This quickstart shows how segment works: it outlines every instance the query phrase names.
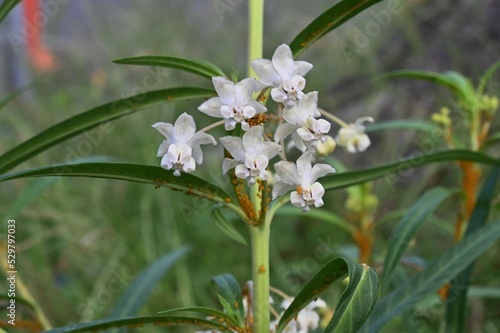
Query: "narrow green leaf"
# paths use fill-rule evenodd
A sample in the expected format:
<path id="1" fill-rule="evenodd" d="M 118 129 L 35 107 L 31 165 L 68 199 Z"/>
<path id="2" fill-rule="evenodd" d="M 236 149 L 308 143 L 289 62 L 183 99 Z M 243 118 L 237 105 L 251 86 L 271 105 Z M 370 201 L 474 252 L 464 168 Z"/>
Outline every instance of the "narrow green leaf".
<path id="1" fill-rule="evenodd" d="M 474 261 L 453 279 L 450 283 L 450 289 L 448 293 L 449 299 L 446 305 L 446 332 L 455 333 L 465 332 L 465 328 L 467 301 L 467 295 L 474 265 Z M 495 188 L 500 176 L 500 167 L 494 167 L 484 182 L 480 192 L 475 206 L 468 223 L 465 236 L 469 235 L 475 232 L 485 225 L 489 214 L 491 203 L 495 194 Z"/>
<path id="2" fill-rule="evenodd" d="M 383 290 L 387 290 L 393 274 L 410 242 L 414 237 L 418 229 L 443 201 L 454 193 L 444 188 L 438 187 L 430 190 L 423 195 L 408 211 L 402 219 L 397 225 L 389 239 L 384 264 L 384 270 L 382 282 Z"/>
<path id="3" fill-rule="evenodd" d="M 330 223 L 343 230 L 349 233 L 353 233 L 355 231 L 355 227 L 347 221 L 342 217 L 327 210 L 321 209 L 311 210 L 307 213 L 307 219 L 319 220 Z M 297 217 L 297 207 L 283 206 L 276 212 L 276 216 L 291 217 Z"/>
<path id="4" fill-rule="evenodd" d="M 419 120 L 397 120 L 391 121 L 379 122 L 371 124 L 366 127 L 366 132 L 372 132 L 384 130 L 417 130 L 429 133 L 433 133 L 440 130 L 439 126 L 431 122 Z"/>
<path id="5" fill-rule="evenodd" d="M 475 94 L 474 88 L 470 80 L 458 73 L 454 72 L 437 73 L 435 72 L 419 70 L 401 70 L 387 73 L 381 75 L 375 78 L 377 79 L 400 78 L 409 78 L 427 80 L 441 85 L 450 89 L 458 95 L 461 99 L 465 100 L 470 96 Z"/>
<path id="6" fill-rule="evenodd" d="M 39 83 L 41 82 L 33 82 L 26 85 L 15 90 L 2 99 L 0 101 L 0 111 L 13 100 L 20 95 L 25 92 L 41 84 Z"/>
<path id="7" fill-rule="evenodd" d="M 121 318 L 136 315 L 141 307 L 147 300 L 156 285 L 160 280 L 180 258 L 188 252 L 189 248 L 187 247 L 183 247 L 173 252 L 166 254 L 150 265 L 138 276 L 131 283 L 118 299 L 114 307 L 110 312 L 109 318 Z"/>
<path id="8" fill-rule="evenodd" d="M 163 311 L 158 312 L 159 314 L 170 315 L 174 313 L 183 312 L 193 312 L 205 317 L 207 316 L 214 317 L 213 321 L 217 321 L 220 323 L 224 322 L 229 328 L 234 327 L 239 327 L 237 322 L 231 317 L 227 314 L 223 312 L 218 310 L 205 307 L 182 307 L 184 308 L 179 308 Z"/>
<path id="9" fill-rule="evenodd" d="M 68 333 L 95 332 L 112 328 L 126 328 L 124 329 L 140 328 L 148 325 L 161 326 L 194 326 L 209 330 L 215 330 L 225 332 L 231 332 L 224 325 L 203 319 L 178 316 L 150 316 L 146 317 L 132 317 L 120 319 L 108 319 L 89 322 L 90 323 L 76 324 L 46 331 L 44 333 Z"/>
<path id="10" fill-rule="evenodd" d="M 177 69 L 193 73 L 210 79 L 215 76 L 221 76 L 226 77 L 225 73 L 219 68 L 213 64 L 207 61 L 201 60 L 167 56 L 138 56 L 136 57 L 132 57 L 113 60 L 114 63 L 121 64 L 135 65 L 164 67 Z"/>
<path id="11" fill-rule="evenodd" d="M 490 147 L 491 146 L 499 142 L 500 142 L 500 132 L 496 133 L 495 133 L 487 137 L 487 138 L 481 145 L 480 149 L 483 151 Z"/>
<path id="12" fill-rule="evenodd" d="M 119 118 L 137 111 L 151 105 L 163 102 L 184 100 L 198 98 L 205 98 L 213 96 L 213 91 L 205 88 L 194 88 L 185 87 L 181 88 L 173 88 L 154 91 L 144 93 L 111 102 L 77 115 L 61 122 L 47 129 L 0 156 L 0 174 L 4 173 L 22 162 L 51 147 L 67 139 L 106 122 Z"/>
<path id="13" fill-rule="evenodd" d="M 377 289 L 378 285 L 377 276 L 373 269 L 363 264 L 361 265 L 344 258 L 335 258 L 325 265 L 303 288 L 283 314 L 277 327 L 276 333 L 280 333 L 285 329 L 289 322 L 295 318 L 299 312 L 331 285 L 336 282 L 341 281 L 348 275 L 349 277 L 349 283 L 341 297 L 335 309 L 333 318 L 327 327 L 324 332 L 356 332 L 368 316 L 375 304 L 377 296 Z"/>
<path id="14" fill-rule="evenodd" d="M 479 230 L 464 238 L 463 241 L 455 245 L 440 255 L 435 259 L 422 271 L 418 273 L 398 288 L 385 297 L 376 305 L 368 319 L 359 332 L 377 332 L 390 320 L 406 311 L 417 302 L 430 293 L 433 293 L 469 265 L 479 256 L 496 242 L 500 236 L 500 219 L 483 227 Z"/>
<path id="15" fill-rule="evenodd" d="M 0 182 L 14 179 L 32 177 L 83 177 L 115 179 L 155 185 L 157 187 L 164 186 L 190 195 L 207 199 L 223 205 L 230 208 L 238 214 L 242 211 L 233 203 L 234 201 L 224 191 L 215 185 L 190 174 L 183 174 L 179 177 L 174 176 L 172 172 L 156 166 L 122 163 L 81 163 L 79 164 L 67 164 L 55 165 L 31 169 L 26 171 L 0 176 Z"/>
<path id="16" fill-rule="evenodd" d="M 221 206 L 218 205 L 213 207 L 211 211 L 211 215 L 212 219 L 222 232 L 235 241 L 243 245 L 247 246 L 248 244 L 247 240 L 243 237 L 239 231 L 233 226 L 232 222 L 227 219 L 224 215 L 221 210 Z"/>
<path id="17" fill-rule="evenodd" d="M 217 294 L 224 299 L 227 303 L 225 308 L 235 314 L 235 319 L 238 323 L 240 328 L 244 326 L 244 310 L 242 297 L 242 293 L 238 283 L 234 277 L 230 274 L 222 274 L 212 278 L 212 284 Z"/>
<path id="18" fill-rule="evenodd" d="M 0 5 L 0 22 L 3 21 L 3 20 L 8 14 L 20 1 L 21 0 L 4 0 Z"/>
<path id="19" fill-rule="evenodd" d="M 499 60 L 489 67 L 483 76 L 481 77 L 477 91 L 478 95 L 483 95 L 485 89 L 491 77 L 494 73 L 496 71 L 500 68 L 500 60 Z"/>
<path id="20" fill-rule="evenodd" d="M 382 0 L 343 0 L 333 6 L 324 12 L 299 33 L 290 44 L 290 47 L 294 55 L 297 56 L 318 40 L 328 33 L 359 13 Z"/>
<path id="21" fill-rule="evenodd" d="M 353 171 L 335 174 L 322 178 L 322 184 L 326 190 L 336 189 L 350 186 L 384 177 L 388 186 L 392 188 L 399 182 L 405 180 L 409 172 L 428 163 L 448 161 L 461 160 L 469 161 L 486 164 L 496 165 L 500 166 L 500 160 L 491 157 L 485 154 L 466 150 L 460 150 L 451 150 L 441 151 L 427 155 L 421 154 L 408 157 L 392 163 L 364 170 Z M 400 175 L 391 175 L 396 172 Z"/>

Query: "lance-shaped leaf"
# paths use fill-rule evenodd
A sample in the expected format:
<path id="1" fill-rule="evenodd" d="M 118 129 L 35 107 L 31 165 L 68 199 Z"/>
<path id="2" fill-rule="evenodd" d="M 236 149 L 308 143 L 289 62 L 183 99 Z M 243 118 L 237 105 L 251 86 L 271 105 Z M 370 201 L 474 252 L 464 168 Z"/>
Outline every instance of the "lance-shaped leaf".
<path id="1" fill-rule="evenodd" d="M 0 23 L 8 14 L 20 1 L 21 0 L 4 0 L 0 5 Z"/>
<path id="2" fill-rule="evenodd" d="M 397 182 L 402 181 L 407 177 L 409 172 L 414 169 L 429 163 L 459 160 L 463 160 L 486 164 L 496 165 L 500 166 L 500 160 L 491 157 L 482 153 L 466 150 L 446 150 L 426 155 L 420 154 L 413 156 L 388 164 L 368 169 L 341 173 L 330 175 L 322 178 L 321 182 L 325 189 L 329 190 L 346 187 L 380 178 L 385 177 L 388 186 L 393 187 Z M 391 174 L 399 171 L 400 175 L 393 175 Z"/>
<path id="3" fill-rule="evenodd" d="M 410 242 L 414 237 L 417 231 L 427 218 L 446 198 L 454 193 L 441 187 L 437 187 L 430 190 L 420 197 L 420 198 L 408 211 L 395 228 L 389 239 L 384 262 L 383 285 L 383 289 L 386 290 L 394 272 L 403 254 L 407 249 Z"/>
<path id="4" fill-rule="evenodd" d="M 249 244 L 246 240 L 241 234 L 234 226 L 231 221 L 226 218 L 219 205 L 213 207 L 211 211 L 211 215 L 212 219 L 222 232 L 235 241 L 243 245 L 247 246 Z"/>
<path id="5" fill-rule="evenodd" d="M 188 247 L 182 247 L 176 251 L 165 255 L 160 258 L 147 267 L 140 275 L 136 277 L 118 299 L 115 306 L 110 313 L 109 318 L 121 318 L 129 316 L 137 315 L 140 308 L 146 301 L 156 285 L 165 274 L 189 249 Z M 116 332 L 119 330 L 114 330 L 112 332 Z"/>
<path id="6" fill-rule="evenodd" d="M 76 164 L 65 164 L 55 165 L 31 169 L 26 171 L 0 176 L 0 182 L 19 178 L 52 176 L 57 177 L 80 177 L 103 178 L 123 180 L 142 183 L 151 184 L 157 187 L 164 186 L 186 194 L 207 199 L 213 201 L 229 208 L 242 217 L 246 216 L 227 193 L 215 185 L 202 179 L 190 174 L 183 174 L 179 177 L 174 176 L 172 172 L 156 166 L 124 163 L 78 163 Z"/>
<path id="7" fill-rule="evenodd" d="M 237 322 L 239 327 L 244 327 L 244 309 L 241 290 L 237 281 L 232 275 L 228 274 L 222 274 L 212 278 L 212 285 L 218 295 L 221 304 L 227 313 Z"/>
<path id="8" fill-rule="evenodd" d="M 458 95 L 463 101 L 475 95 L 475 91 L 471 81 L 459 73 L 450 71 L 443 73 L 438 73 L 429 71 L 413 70 L 401 70 L 399 71 L 395 71 L 383 74 L 377 77 L 377 79 L 400 78 L 408 78 L 426 80 L 439 84 L 450 89 Z"/>
<path id="9" fill-rule="evenodd" d="M 219 323 L 224 323 L 230 328 L 240 328 L 239 324 L 230 316 L 228 314 L 218 310 L 205 307 L 199 307 L 193 306 L 195 307 L 187 307 L 179 308 L 163 311 L 157 312 L 160 314 L 170 315 L 176 313 L 182 313 L 184 312 L 195 313 L 201 316 L 205 317 L 209 316 L 213 320 Z"/>
<path id="10" fill-rule="evenodd" d="M 384 130 L 417 130 L 429 133 L 431 134 L 437 131 L 441 131 L 440 127 L 433 123 L 428 121 L 416 120 L 397 120 L 393 121 L 378 122 L 373 124 L 367 125 L 365 132 L 372 132 Z"/>
<path id="11" fill-rule="evenodd" d="M 132 317 L 120 319 L 108 319 L 89 322 L 90 323 L 76 324 L 46 331 L 44 333 L 69 333 L 92 332 L 96 332 L 112 328 L 124 328 L 128 329 L 145 327 L 150 325 L 155 326 L 195 326 L 207 330 L 215 330 L 223 332 L 230 332 L 224 325 L 203 319 L 179 316 L 150 316 L 146 317 Z"/>
<path id="12" fill-rule="evenodd" d="M 302 31 L 298 34 L 290 44 L 290 47 L 294 55 L 297 56 L 315 42 L 334 29 L 354 16 L 382 0 L 343 0 L 333 6 L 323 13 L 312 22 Z"/>
<path id="13" fill-rule="evenodd" d="M 359 332 L 364 333 L 368 332 L 373 333 L 379 332 L 382 327 L 390 320 L 406 311 L 417 302 L 431 293 L 433 293 L 444 284 L 450 280 L 474 261 L 478 257 L 495 243 L 500 236 L 500 220 L 496 220 L 464 238 L 463 241 L 455 245 L 437 257 L 422 271 L 418 273 L 398 288 L 385 297 L 376 305 L 368 319 Z"/>
<path id="14" fill-rule="evenodd" d="M 449 298 L 446 305 L 446 332 L 455 333 L 465 332 L 465 327 L 467 303 L 467 296 L 474 265 L 474 261 L 449 283 L 450 288 L 448 294 Z M 495 194 L 495 189 L 500 176 L 500 167 L 494 167 L 484 182 L 480 192 L 475 206 L 468 223 L 465 236 L 469 235 L 480 229 L 486 223 L 489 213 L 492 200 Z"/>
<path id="15" fill-rule="evenodd" d="M 215 76 L 221 76 L 226 77 L 225 73 L 215 65 L 207 61 L 201 60 L 167 56 L 138 56 L 136 57 L 132 57 L 113 60 L 114 63 L 120 64 L 152 66 L 171 68 L 177 69 L 193 73 L 204 77 L 210 79 Z"/>
<path id="16" fill-rule="evenodd" d="M 37 154 L 65 140 L 104 123 L 124 116 L 149 106 L 163 102 L 184 100 L 198 98 L 205 98 L 210 97 L 215 93 L 211 90 L 203 88 L 195 88 L 184 87 L 180 88 L 173 88 L 147 92 L 111 102 L 72 117 L 59 123 L 45 130 L 0 156 L 0 174 L 5 172 Z"/>
<path id="17" fill-rule="evenodd" d="M 304 287 L 285 311 L 281 318 L 275 333 L 280 333 L 286 328 L 287 324 L 297 316 L 301 310 L 305 308 L 310 302 L 319 297 L 322 292 L 336 282 L 341 281 L 347 276 L 349 277 L 349 283 L 341 297 L 335 309 L 333 317 L 324 332 L 338 332 L 355 333 L 362 325 L 370 313 L 376 301 L 377 296 L 378 282 L 377 276 L 374 270 L 364 264 L 357 264 L 345 258 L 335 258 L 325 265 Z"/>

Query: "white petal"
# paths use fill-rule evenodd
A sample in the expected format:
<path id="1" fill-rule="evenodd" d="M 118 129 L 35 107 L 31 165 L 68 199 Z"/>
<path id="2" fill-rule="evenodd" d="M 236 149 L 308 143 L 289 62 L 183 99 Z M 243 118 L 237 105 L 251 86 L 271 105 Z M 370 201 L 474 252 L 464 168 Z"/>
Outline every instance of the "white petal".
<path id="1" fill-rule="evenodd" d="M 294 69 L 294 65 L 293 56 L 290 47 L 285 44 L 281 44 L 276 50 L 272 58 L 272 62 L 276 70 L 284 81 L 288 81 L 292 76 Z"/>
<path id="2" fill-rule="evenodd" d="M 251 151 L 255 149 L 260 145 L 262 141 L 263 131 L 263 127 L 261 126 L 255 126 L 251 128 L 243 135 L 243 145 L 246 151 Z"/>
<path id="3" fill-rule="evenodd" d="M 291 82 L 294 90 L 298 91 L 302 91 L 305 87 L 306 83 L 306 81 L 303 77 L 299 75 L 295 75 L 292 79 Z"/>
<path id="4" fill-rule="evenodd" d="M 301 112 L 305 113 L 309 116 L 313 116 L 312 117 L 316 114 L 317 110 L 318 92 L 316 91 L 312 91 L 314 92 L 310 92 L 303 97 L 299 102 L 299 106 L 301 110 Z"/>
<path id="5" fill-rule="evenodd" d="M 322 198 L 325 192 L 324 188 L 319 182 L 315 182 L 311 187 L 312 197 L 313 195 L 314 203 L 315 207 L 319 207 L 323 205 L 324 204 Z"/>
<path id="6" fill-rule="evenodd" d="M 264 105 L 260 103 L 255 100 L 249 100 L 247 104 L 249 106 L 254 108 L 257 114 L 263 113 L 267 111 L 267 109 Z"/>
<path id="7" fill-rule="evenodd" d="M 259 149 L 260 153 L 267 157 L 268 159 L 272 159 L 274 157 L 279 153 L 281 149 L 281 145 L 277 143 L 271 142 L 263 142 L 259 145 Z"/>
<path id="8" fill-rule="evenodd" d="M 251 66 L 259 78 L 262 84 L 269 86 L 278 86 L 281 82 L 280 76 L 274 67 L 272 62 L 267 59 L 256 59 L 251 62 Z"/>
<path id="9" fill-rule="evenodd" d="M 305 152 L 308 148 L 310 145 L 310 143 L 303 140 L 297 133 L 298 132 L 293 132 L 291 138 L 297 149 L 298 149 L 302 152 Z"/>
<path id="10" fill-rule="evenodd" d="M 297 134 L 305 141 L 311 141 L 315 139 L 315 135 L 308 130 L 307 130 L 302 127 L 297 129 Z"/>
<path id="11" fill-rule="evenodd" d="M 214 137 L 211 135 L 204 132 L 196 132 L 186 144 L 192 147 L 196 147 L 199 146 L 203 144 L 211 144 L 216 145 L 217 143 Z"/>
<path id="12" fill-rule="evenodd" d="M 252 118 L 256 113 L 256 109 L 253 107 L 248 105 L 243 107 L 242 112 L 244 116 L 245 119 Z"/>
<path id="13" fill-rule="evenodd" d="M 223 104 L 231 106 L 234 106 L 235 102 L 235 83 L 223 77 L 219 76 L 220 77 L 213 77 L 212 80 L 215 89 L 217 93 Z"/>
<path id="14" fill-rule="evenodd" d="M 233 107 L 228 106 L 226 105 L 222 105 L 220 109 L 220 113 L 224 119 L 229 119 L 233 118 L 235 114 L 234 111 Z"/>
<path id="15" fill-rule="evenodd" d="M 173 163 L 172 162 L 167 155 L 168 154 L 165 154 L 162 159 L 160 164 L 163 169 L 169 170 L 173 167 Z"/>
<path id="16" fill-rule="evenodd" d="M 186 162 L 183 166 L 183 170 L 184 172 L 189 173 L 195 171 L 196 166 L 195 161 L 192 157 L 187 164 Z"/>
<path id="17" fill-rule="evenodd" d="M 306 123 L 308 114 L 301 109 L 300 102 L 299 103 L 294 105 L 293 107 L 283 110 L 283 114 L 282 115 L 283 117 L 288 123 L 296 125 L 300 127 L 304 125 Z"/>
<path id="18" fill-rule="evenodd" d="M 302 196 L 297 191 L 293 191 L 290 195 L 290 201 L 292 204 L 293 205 L 297 207 L 305 207 L 306 204 Z"/>
<path id="19" fill-rule="evenodd" d="M 196 131 L 196 125 L 194 120 L 192 116 L 191 116 L 186 113 L 184 113 L 179 116 L 174 125 L 174 132 L 176 143 L 187 143 L 191 138 Z"/>
<path id="20" fill-rule="evenodd" d="M 222 116 L 220 110 L 221 106 L 223 105 L 219 97 L 214 97 L 210 99 L 201 104 L 198 108 L 199 111 L 216 118 L 222 118 Z"/>
<path id="21" fill-rule="evenodd" d="M 283 103 L 284 101 L 288 99 L 288 96 L 282 88 L 276 87 L 271 90 L 271 96 L 274 101 L 279 103 Z"/>
<path id="22" fill-rule="evenodd" d="M 301 179 L 301 183 L 310 184 L 312 184 L 311 177 L 312 166 L 311 165 L 312 160 L 314 151 L 310 150 L 300 156 L 297 160 L 297 167 L 298 175 L 299 175 Z"/>
<path id="23" fill-rule="evenodd" d="M 278 182 L 274 185 L 272 193 L 272 199 L 274 200 L 278 197 L 287 192 L 295 188 L 294 186 L 284 182 Z"/>
<path id="24" fill-rule="evenodd" d="M 236 98 L 235 105 L 233 106 L 237 107 L 241 108 L 241 107 L 245 106 L 251 97 L 254 91 L 255 85 L 255 79 L 253 78 L 246 78 L 239 82 L 235 85 L 235 96 Z"/>
<path id="25" fill-rule="evenodd" d="M 369 122 L 373 123 L 374 122 L 374 118 L 370 117 L 360 117 L 362 118 L 358 118 L 355 122 L 355 125 L 363 125 L 364 122 Z M 363 128 L 364 130 L 364 125 Z"/>
<path id="26" fill-rule="evenodd" d="M 157 151 L 157 157 L 161 157 L 165 155 L 167 153 L 168 149 L 169 145 L 170 147 L 170 142 L 167 140 L 163 140 L 163 141 L 160 145 Z"/>
<path id="27" fill-rule="evenodd" d="M 305 61 L 296 61 L 294 62 L 295 70 L 294 74 L 302 76 L 305 76 L 313 67 L 314 66 L 310 63 Z"/>
<path id="28" fill-rule="evenodd" d="M 336 171 L 333 167 L 327 164 L 316 164 L 311 170 L 311 183 L 316 182 L 317 179 L 324 176 L 328 174 L 335 173 Z"/>
<path id="29" fill-rule="evenodd" d="M 225 130 L 227 131 L 232 130 L 234 129 L 236 125 L 236 121 L 234 119 L 230 118 L 231 119 L 225 119 Z"/>
<path id="30" fill-rule="evenodd" d="M 258 170 L 265 170 L 267 167 L 269 163 L 269 162 L 268 158 L 264 155 L 260 155 L 253 161 L 255 161 L 255 165 Z"/>
<path id="31" fill-rule="evenodd" d="M 153 123 L 152 127 L 159 131 L 166 139 L 170 141 L 170 143 L 175 143 L 174 130 L 173 125 L 169 123 L 162 122 L 158 122 L 154 124 Z"/>
<path id="32" fill-rule="evenodd" d="M 339 131 L 336 138 L 336 141 L 339 146 L 347 146 L 355 136 L 357 132 L 351 127 L 344 127 L 339 130 Z"/>
<path id="33" fill-rule="evenodd" d="M 201 147 L 197 146 L 196 146 L 192 148 L 192 156 L 197 164 L 199 164 L 199 165 L 203 163 L 203 153 Z"/>
<path id="34" fill-rule="evenodd" d="M 245 162 L 245 150 L 241 138 L 230 136 L 226 136 L 221 138 L 220 137 L 220 141 L 225 148 L 229 151 L 233 158 L 241 162 Z"/>
<path id="35" fill-rule="evenodd" d="M 235 167 L 241 163 L 242 162 L 233 159 L 225 158 L 223 161 L 222 168 L 223 174 L 225 174 L 231 169 Z"/>
<path id="36" fill-rule="evenodd" d="M 329 132 L 331 127 L 331 123 L 324 119 L 318 119 L 313 122 L 313 130 L 325 134 Z"/>
<path id="37" fill-rule="evenodd" d="M 235 167 L 235 173 L 238 178 L 243 179 L 247 179 L 250 174 L 249 170 L 247 169 L 245 165 L 241 164 L 240 164 Z"/>
<path id="38" fill-rule="evenodd" d="M 300 177 L 299 176 L 297 169 L 297 165 L 294 163 L 286 161 L 281 161 L 275 164 L 275 169 L 278 174 L 280 177 L 282 182 L 285 182 L 292 185 L 297 185 Z"/>
<path id="39" fill-rule="evenodd" d="M 297 129 L 297 125 L 287 123 L 283 123 L 278 126 L 274 135 L 274 138 L 275 142 L 279 142 L 284 139 L 291 134 Z"/>
<path id="40" fill-rule="evenodd" d="M 369 138 L 366 134 L 361 134 L 363 135 L 358 135 L 356 144 L 357 148 L 358 151 L 361 152 L 365 151 L 369 146 L 371 143 L 370 139 Z"/>

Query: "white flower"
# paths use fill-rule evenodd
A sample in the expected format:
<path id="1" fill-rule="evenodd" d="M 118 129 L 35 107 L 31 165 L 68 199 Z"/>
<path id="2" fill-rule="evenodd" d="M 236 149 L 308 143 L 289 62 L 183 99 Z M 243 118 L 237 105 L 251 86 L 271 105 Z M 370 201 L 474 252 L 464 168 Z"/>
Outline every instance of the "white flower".
<path id="1" fill-rule="evenodd" d="M 196 125 L 193 117 L 184 112 L 179 116 L 174 125 L 168 123 L 158 122 L 151 126 L 158 130 L 166 138 L 159 147 L 157 153 L 157 157 L 162 157 L 161 166 L 168 170 L 174 169 L 174 175 L 179 177 L 181 170 L 187 173 L 195 171 L 196 164 L 201 164 L 203 160 L 203 154 L 200 145 L 210 143 L 216 145 L 215 139 L 209 134 L 202 132 L 196 132 Z"/>
<path id="2" fill-rule="evenodd" d="M 237 177 L 243 179 L 249 178 L 249 183 L 255 183 L 255 177 L 259 177 L 263 180 L 269 179 L 269 173 L 266 169 L 270 160 L 279 153 L 281 146 L 276 143 L 263 141 L 263 130 L 262 126 L 254 126 L 244 134 L 242 139 L 238 137 L 226 136 L 219 139 L 234 159 L 225 158 L 223 162 L 223 173 L 225 174 L 230 169 L 234 167 L 235 171 Z"/>
<path id="3" fill-rule="evenodd" d="M 362 152 L 367 149 L 371 142 L 368 136 L 364 133 L 365 129 L 363 122 L 367 121 L 372 122 L 375 120 L 371 117 L 363 117 L 356 120 L 354 124 L 350 124 L 346 127 L 341 128 L 336 138 L 336 141 L 339 146 L 345 146 L 350 153 Z"/>
<path id="4" fill-rule="evenodd" d="M 292 133 L 292 139 L 296 146 L 303 152 L 318 141 L 325 142 L 326 140 L 325 134 L 329 132 L 331 125 L 329 122 L 323 119 L 314 119 L 321 116 L 317 108 L 318 92 L 310 92 L 301 100 L 290 108 L 284 109 L 282 115 L 286 122 L 279 125 L 275 133 L 275 141 L 279 142 Z"/>
<path id="5" fill-rule="evenodd" d="M 295 206 L 300 207 L 305 211 L 309 210 L 309 206 L 321 207 L 324 203 L 322 199 L 325 191 L 322 185 L 315 181 L 319 178 L 331 173 L 336 172 L 334 168 L 326 164 L 316 164 L 313 168 L 311 164 L 314 151 L 310 150 L 297 159 L 296 164 L 288 161 L 281 161 L 275 164 L 275 169 L 280 179 L 273 188 L 273 200 L 290 190 L 295 188 L 290 197 L 291 203 Z"/>
<path id="6" fill-rule="evenodd" d="M 246 120 L 253 117 L 257 114 L 268 111 L 264 106 L 251 98 L 255 87 L 255 78 L 247 78 L 235 84 L 235 83 L 223 77 L 213 77 L 212 81 L 219 97 L 214 97 L 206 101 L 199 106 L 198 110 L 212 117 L 221 118 L 225 119 L 225 130 L 231 130 L 235 128 L 236 123 L 241 123 L 242 129 L 246 131 L 250 127 Z"/>
<path id="7" fill-rule="evenodd" d="M 303 61 L 294 61 L 292 51 L 288 45 L 282 44 L 276 50 L 271 60 L 265 59 L 257 59 L 252 61 L 251 66 L 260 79 L 259 83 L 262 88 L 270 86 L 274 87 L 271 91 L 271 95 L 274 101 L 282 103 L 289 107 L 296 103 L 296 101 L 301 99 L 305 95 L 302 91 L 305 87 L 306 81 L 303 76 L 307 74 L 313 67 L 310 63 Z"/>
<path id="8" fill-rule="evenodd" d="M 326 308 L 327 306 L 324 300 L 318 298 L 317 300 L 310 303 L 303 309 L 299 312 L 295 320 L 292 320 L 287 326 L 283 332 L 296 333 L 307 333 L 311 330 L 317 329 L 320 321 L 320 316 L 314 309 L 321 308 Z M 281 304 L 282 309 L 286 309 L 291 305 L 292 300 L 285 299 Z"/>

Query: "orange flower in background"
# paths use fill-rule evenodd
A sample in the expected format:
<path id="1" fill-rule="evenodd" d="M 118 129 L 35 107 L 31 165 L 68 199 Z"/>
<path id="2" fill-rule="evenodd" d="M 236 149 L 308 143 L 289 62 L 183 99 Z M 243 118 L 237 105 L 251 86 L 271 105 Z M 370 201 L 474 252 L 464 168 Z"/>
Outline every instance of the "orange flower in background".
<path id="1" fill-rule="evenodd" d="M 34 31 L 32 35 L 27 38 L 27 48 L 28 58 L 35 68 L 36 71 L 42 73 L 47 73 L 56 69 L 56 59 L 51 50 L 44 46 L 41 38 L 44 25 L 40 26 L 36 24 L 36 18 L 41 9 L 40 4 L 38 0 L 23 0 L 23 8 L 24 22 L 28 22 L 33 26 L 37 27 Z"/>

